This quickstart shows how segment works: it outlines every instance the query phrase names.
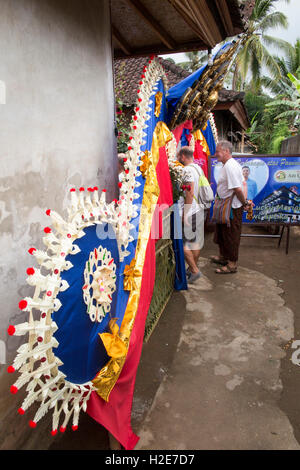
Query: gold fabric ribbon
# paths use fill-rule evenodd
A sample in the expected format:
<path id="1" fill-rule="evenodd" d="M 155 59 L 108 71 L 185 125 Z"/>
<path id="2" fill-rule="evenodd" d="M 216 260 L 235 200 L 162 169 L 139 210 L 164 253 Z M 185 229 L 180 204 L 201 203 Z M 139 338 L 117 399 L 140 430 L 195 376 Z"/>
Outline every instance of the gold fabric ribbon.
<path id="1" fill-rule="evenodd" d="M 144 154 L 141 158 L 142 163 L 140 166 L 140 170 L 144 178 L 146 178 L 148 173 L 151 162 L 150 159 L 150 153 L 147 151 L 146 150 Z"/>
<path id="2" fill-rule="evenodd" d="M 119 326 L 116 324 L 117 318 L 115 318 L 110 320 L 109 325 L 108 324 L 111 333 L 105 333 L 99 334 L 108 355 L 109 356 L 115 359 L 119 358 L 125 355 L 127 351 L 126 345 L 118 335 L 119 330 Z"/>
<path id="3" fill-rule="evenodd" d="M 210 152 L 209 147 L 205 138 L 203 134 L 200 129 L 194 132 L 193 133 L 193 134 L 195 141 L 198 140 L 199 140 L 204 152 L 208 155 L 206 156 L 210 156 Z"/>
<path id="4" fill-rule="evenodd" d="M 163 94 L 162 92 L 157 92 L 155 96 L 155 109 L 154 113 L 156 117 L 159 117 L 161 109 L 162 104 L 162 100 Z"/>
<path id="5" fill-rule="evenodd" d="M 147 246 L 151 229 L 153 216 L 157 203 L 160 192 L 156 174 L 156 166 L 159 160 L 159 148 L 165 146 L 168 141 L 172 140 L 172 134 L 164 122 L 158 122 L 154 131 L 151 151 L 149 155 L 150 163 L 144 188 L 143 199 L 140 216 L 139 231 L 135 255 L 134 259 L 125 269 L 123 274 L 128 275 L 128 282 L 127 286 L 131 287 L 128 301 L 123 320 L 120 329 L 119 336 L 126 347 L 126 351 L 122 357 L 112 357 L 92 381 L 96 389 L 99 396 L 108 402 L 110 393 L 118 379 L 126 360 L 129 343 L 138 307 L 141 292 L 142 276 Z"/>
<path id="6" fill-rule="evenodd" d="M 130 291 L 134 290 L 137 286 L 136 282 L 136 278 L 140 277 L 141 273 L 140 269 L 136 268 L 135 267 L 136 261 L 134 257 L 129 265 L 126 265 L 124 271 L 124 290 L 128 290 Z"/>

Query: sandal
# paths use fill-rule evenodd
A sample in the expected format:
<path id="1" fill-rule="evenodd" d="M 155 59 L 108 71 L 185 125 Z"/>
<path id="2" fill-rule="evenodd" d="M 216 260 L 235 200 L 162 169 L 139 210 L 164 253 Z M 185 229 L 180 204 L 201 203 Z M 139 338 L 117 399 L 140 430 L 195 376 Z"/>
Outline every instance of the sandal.
<path id="1" fill-rule="evenodd" d="M 216 268 L 215 273 L 220 274 L 228 274 L 235 273 L 237 272 L 237 268 L 231 268 L 227 265 L 222 268 L 217 269 Z"/>
<path id="2" fill-rule="evenodd" d="M 224 259 L 219 258 L 221 257 L 216 256 L 212 256 L 208 259 L 210 259 L 211 263 L 220 264 L 218 265 L 226 266 L 228 264 L 226 260 Z"/>

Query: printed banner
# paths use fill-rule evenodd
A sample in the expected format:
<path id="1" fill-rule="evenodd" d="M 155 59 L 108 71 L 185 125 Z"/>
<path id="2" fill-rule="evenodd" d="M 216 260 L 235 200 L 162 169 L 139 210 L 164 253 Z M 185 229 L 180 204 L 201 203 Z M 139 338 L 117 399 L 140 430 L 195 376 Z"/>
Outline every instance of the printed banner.
<path id="1" fill-rule="evenodd" d="M 245 180 L 244 185 L 244 193 L 248 200 L 252 200 L 254 204 L 252 220 L 249 220 L 246 211 L 243 216 L 243 223 L 268 223 L 272 224 L 277 223 L 300 224 L 300 156 L 281 156 L 265 155 L 254 156 L 253 155 L 234 157 L 242 167 Z M 211 179 L 212 187 L 215 193 L 217 188 L 218 176 L 222 164 L 217 162 L 217 158 L 211 158 Z"/>

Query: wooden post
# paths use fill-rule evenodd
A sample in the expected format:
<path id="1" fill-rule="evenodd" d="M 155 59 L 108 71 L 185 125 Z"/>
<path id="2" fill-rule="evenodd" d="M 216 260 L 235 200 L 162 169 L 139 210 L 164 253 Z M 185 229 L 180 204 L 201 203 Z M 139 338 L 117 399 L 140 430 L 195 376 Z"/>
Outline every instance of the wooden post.
<path id="1" fill-rule="evenodd" d="M 244 153 L 245 135 L 245 131 L 243 130 L 242 129 L 242 134 L 241 149 L 241 153 Z"/>

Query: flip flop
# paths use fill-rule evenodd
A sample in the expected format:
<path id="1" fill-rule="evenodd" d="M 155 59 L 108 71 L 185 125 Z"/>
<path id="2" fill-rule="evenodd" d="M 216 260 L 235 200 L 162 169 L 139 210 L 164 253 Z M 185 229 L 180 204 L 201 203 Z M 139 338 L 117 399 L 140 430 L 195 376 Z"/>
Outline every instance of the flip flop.
<path id="1" fill-rule="evenodd" d="M 235 273 L 237 272 L 237 268 L 229 268 L 229 266 L 228 265 L 223 268 L 224 269 L 220 268 L 215 270 L 215 273 L 220 274 L 230 274 Z"/>
<path id="2" fill-rule="evenodd" d="M 228 261 L 222 260 L 217 256 L 212 256 L 208 259 L 210 259 L 211 263 L 219 264 L 220 265 L 225 266 L 229 263 L 226 262 Z"/>

